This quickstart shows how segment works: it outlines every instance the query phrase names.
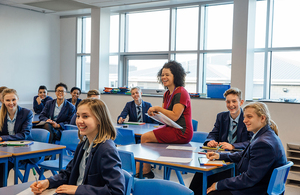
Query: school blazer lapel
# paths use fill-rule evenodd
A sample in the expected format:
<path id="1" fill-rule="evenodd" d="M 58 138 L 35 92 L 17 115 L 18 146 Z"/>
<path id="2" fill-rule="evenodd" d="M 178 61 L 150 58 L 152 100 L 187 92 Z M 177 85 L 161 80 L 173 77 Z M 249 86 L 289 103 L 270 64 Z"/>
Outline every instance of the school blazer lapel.
<path id="1" fill-rule="evenodd" d="M 66 98 L 63 103 L 62 109 L 61 110 L 58 116 L 56 121 L 59 121 L 62 115 L 63 114 L 67 114 L 65 113 L 66 107 L 66 100 L 67 102 Z"/>
<path id="2" fill-rule="evenodd" d="M 18 105 L 18 113 L 17 114 L 15 123 L 14 128 L 14 132 L 17 133 L 15 130 L 17 129 L 21 129 L 18 127 L 23 123 L 21 123 L 23 116 L 22 112 L 21 114 L 22 111 L 20 107 Z"/>
<path id="3" fill-rule="evenodd" d="M 83 181 L 84 184 L 88 175 L 89 169 L 91 164 L 91 160 L 92 161 L 95 150 L 97 147 L 97 145 L 94 149 L 93 147 L 88 157 L 86 164 L 84 176 Z"/>
<path id="4" fill-rule="evenodd" d="M 133 101 L 132 100 L 131 109 L 133 115 L 134 121 L 131 122 L 137 121 L 137 116 L 135 102 Z"/>

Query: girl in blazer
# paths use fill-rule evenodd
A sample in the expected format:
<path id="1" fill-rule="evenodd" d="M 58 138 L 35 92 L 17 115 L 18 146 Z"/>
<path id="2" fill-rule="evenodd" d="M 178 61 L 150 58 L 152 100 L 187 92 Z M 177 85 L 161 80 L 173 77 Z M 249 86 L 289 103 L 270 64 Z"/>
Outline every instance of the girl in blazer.
<path id="1" fill-rule="evenodd" d="M 245 106 L 244 111 L 244 122 L 247 128 L 247 130 L 253 132 L 254 134 L 249 144 L 243 152 L 227 153 L 221 154 L 212 152 L 208 152 L 206 155 L 210 160 L 219 159 L 233 162 L 237 164 L 237 169 L 240 174 L 235 177 L 227 178 L 214 183 L 206 190 L 209 195 L 250 195 L 254 194 L 259 195 L 263 195 L 267 194 L 267 189 L 271 175 L 274 169 L 287 163 L 287 160 L 284 149 L 278 135 L 277 125 L 271 119 L 268 108 L 264 103 L 258 102 L 252 102 Z"/>
<path id="2" fill-rule="evenodd" d="M 77 108 L 81 100 L 80 98 L 79 100 L 79 97 L 81 93 L 81 89 L 77 87 L 74 87 L 72 88 L 70 93 L 72 97 L 66 100 L 68 101 L 74 105 L 77 110 Z"/>
<path id="3" fill-rule="evenodd" d="M 2 97 L 3 103 L 0 112 L 0 141 L 4 141 L 25 140 L 32 140 L 30 132 L 32 128 L 32 124 L 33 112 L 25 108 L 21 108 L 18 104 L 19 99 L 16 90 L 6 88 L 2 93 Z M 3 187 L 3 164 L 0 164 L 0 186 Z M 8 166 L 8 171 L 14 167 L 13 163 L 9 161 Z"/>
<path id="4" fill-rule="evenodd" d="M 111 120 L 108 109 L 104 102 L 98 99 L 84 99 L 78 106 L 76 124 L 79 130 L 79 137 L 81 141 L 77 147 L 73 160 L 70 161 L 65 170 L 61 170 L 60 173 L 45 180 L 35 182 L 31 185 L 32 191 L 36 194 L 41 192 L 48 188 L 57 188 L 55 193 L 62 194 L 87 194 L 91 195 L 102 194 L 124 195 L 125 181 L 123 173 L 121 169 L 121 161 L 113 141 L 116 136 L 116 131 Z"/>

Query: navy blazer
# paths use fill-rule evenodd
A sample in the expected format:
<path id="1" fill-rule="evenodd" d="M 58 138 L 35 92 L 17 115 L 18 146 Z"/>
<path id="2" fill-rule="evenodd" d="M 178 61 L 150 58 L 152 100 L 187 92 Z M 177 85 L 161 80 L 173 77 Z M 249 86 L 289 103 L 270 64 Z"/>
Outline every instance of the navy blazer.
<path id="1" fill-rule="evenodd" d="M 49 96 L 48 95 L 45 99 L 41 100 L 41 104 L 38 104 L 36 100 L 36 98 L 39 96 L 34 96 L 33 101 L 33 107 L 34 111 L 36 114 L 40 114 L 42 111 L 44 107 L 47 102 L 47 101 L 52 100 L 53 100 L 53 98 Z"/>
<path id="2" fill-rule="evenodd" d="M 129 114 L 129 120 L 127 121 L 136 122 L 137 122 L 137 117 L 136 106 L 134 101 L 130 101 L 132 102 L 127 102 L 123 110 L 119 116 L 118 115 L 117 122 L 121 116 L 124 120 Z M 150 107 L 152 107 L 151 103 L 146 102 L 142 100 L 142 112 L 143 122 L 148 123 L 157 123 L 157 122 L 153 120 L 149 117 L 146 115 L 145 115 Z"/>
<path id="3" fill-rule="evenodd" d="M 16 118 L 14 129 L 15 135 L 9 135 L 7 127 L 7 114 L 4 120 L 4 124 L 3 125 L 2 130 L 0 133 L 1 138 L 5 141 L 24 140 L 32 140 L 31 134 L 30 132 L 32 128 L 32 123 L 33 115 L 32 111 L 25 108 L 22 108 L 19 106 L 17 107 L 18 111 Z"/>
<path id="4" fill-rule="evenodd" d="M 238 152 L 226 154 L 220 154 L 220 159 L 237 163 L 237 169 L 241 174 L 235 177 L 225 179 L 218 182 L 217 187 L 218 190 L 222 190 L 226 189 L 230 190 L 233 195 L 263 195 L 267 194 L 267 190 L 270 178 L 272 173 L 274 169 L 287 163 L 285 151 L 279 138 L 271 128 L 267 125 L 257 133 L 255 137 L 252 141 L 243 152 Z"/>
<path id="5" fill-rule="evenodd" d="M 65 124 L 69 124 L 72 117 L 76 111 L 74 105 L 73 105 L 69 102 L 66 100 L 64 100 L 63 106 L 57 118 L 56 123 L 60 124 L 61 128 L 61 129 L 65 129 L 64 126 Z M 48 101 L 45 106 L 39 117 L 40 121 L 45 121 L 49 119 L 51 117 L 52 120 L 54 117 L 54 111 L 56 104 L 56 99 L 53 99 L 55 100 Z"/>
<path id="6" fill-rule="evenodd" d="M 230 125 L 230 115 L 229 111 L 224 112 L 218 113 L 214 127 L 207 137 L 207 138 L 204 143 L 206 146 L 209 141 L 214 140 L 217 142 L 228 142 L 228 136 Z M 244 119 L 243 112 L 242 109 L 239 118 L 237 130 L 237 138 L 236 142 L 232 144 L 235 148 L 240 149 L 245 149 L 253 135 L 253 133 L 248 131 L 243 121 Z"/>
<path id="7" fill-rule="evenodd" d="M 112 140 L 108 140 L 104 142 L 97 144 L 97 146 L 93 147 L 88 157 L 85 170 L 83 181 L 83 185 L 79 185 L 75 193 L 75 194 L 90 195 L 97 195 L 95 194 L 104 195 L 123 195 L 125 190 L 125 179 L 121 167 L 121 161 L 117 150 L 113 141 Z M 76 185 L 79 175 L 79 167 L 84 151 L 83 147 L 86 141 L 84 141 L 78 145 L 75 152 L 73 160 L 70 161 L 65 170 L 62 169 L 59 174 L 48 178 L 50 184 L 48 188 L 54 188 L 58 187 L 63 184 Z"/>
<path id="8" fill-rule="evenodd" d="M 78 98 L 76 102 L 75 107 L 77 110 L 78 104 L 83 100 Z M 73 106 L 72 102 L 72 98 L 70 98 L 66 100 L 69 101 Z"/>

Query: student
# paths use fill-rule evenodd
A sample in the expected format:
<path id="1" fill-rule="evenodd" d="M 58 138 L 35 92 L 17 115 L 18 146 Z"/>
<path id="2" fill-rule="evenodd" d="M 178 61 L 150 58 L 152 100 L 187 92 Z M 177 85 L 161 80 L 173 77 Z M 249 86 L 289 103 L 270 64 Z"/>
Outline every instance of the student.
<path id="1" fill-rule="evenodd" d="M 19 97 L 18 96 L 16 90 L 6 88 L 2 93 L 3 104 L 0 111 L 0 141 L 4 141 L 27 140 L 32 140 L 30 132 L 32 128 L 32 124 L 33 112 L 25 108 L 21 108 L 18 104 Z M 4 186 L 3 185 L 3 164 L 0 164 L 0 187 Z M 9 161 L 8 166 L 8 172 L 14 167 L 13 163 Z"/>
<path id="2" fill-rule="evenodd" d="M 119 116 L 118 115 L 117 122 L 118 124 L 122 124 L 125 120 L 128 114 L 129 116 L 129 120 L 127 121 L 136 122 L 155 123 L 157 123 L 156 122 L 146 115 L 145 115 L 150 107 L 152 106 L 151 103 L 146 102 L 142 100 L 142 93 L 140 88 L 138 87 L 134 87 L 130 90 L 133 101 L 127 102 L 123 110 Z"/>
<path id="3" fill-rule="evenodd" d="M 49 143 L 51 143 L 55 141 L 56 140 L 60 140 L 61 136 L 61 131 L 65 130 L 64 125 L 65 124 L 69 124 L 72 117 L 76 111 L 74 106 L 64 98 L 66 94 L 67 88 L 67 86 L 63 83 L 58 83 L 55 88 L 55 92 L 57 99 L 51 100 L 47 102 L 44 108 L 39 117 L 40 121 L 45 121 L 46 123 L 42 127 L 50 132 L 50 139 Z"/>
<path id="4" fill-rule="evenodd" d="M 191 103 L 189 94 L 184 87 L 185 78 L 186 74 L 181 64 L 175 61 L 171 61 L 165 64 L 162 68 L 158 73 L 158 78 L 163 85 L 168 89 L 165 93 L 163 99 L 163 103 L 162 107 L 156 106 L 149 108 L 148 113 L 151 116 L 155 115 L 155 113 L 160 112 L 168 117 L 182 127 L 182 129 L 178 129 L 165 125 L 154 130 L 146 133 L 141 136 L 141 143 L 153 142 L 166 143 L 188 143 L 192 139 L 193 133 L 191 111 Z M 151 170 L 150 164 L 144 164 L 143 171 L 144 177 L 153 178 L 154 174 Z M 139 164 L 137 164 L 137 174 L 139 170 Z"/>
<path id="5" fill-rule="evenodd" d="M 89 92 L 87 94 L 87 98 L 93 98 L 100 99 L 100 92 L 98 90 L 94 89 L 93 90 L 89 90 Z M 76 113 L 75 113 L 72 118 L 70 122 L 71 125 L 76 125 Z"/>
<path id="6" fill-rule="evenodd" d="M 267 190 L 271 175 L 274 169 L 287 163 L 286 155 L 283 147 L 281 141 L 278 136 L 278 128 L 274 121 L 272 121 L 268 108 L 264 103 L 258 102 L 252 102 L 244 107 L 244 122 L 248 130 L 254 133 L 250 143 L 243 152 L 227 153 L 222 154 L 211 152 L 207 153 L 206 155 L 210 160 L 219 159 L 236 163 L 238 170 L 241 174 L 235 177 L 228 178 L 221 180 L 216 183 L 215 182 L 212 177 L 207 192 L 210 195 L 238 195 L 267 194 Z M 191 185 L 200 182 L 195 180 L 196 174 L 195 175 Z M 200 194 L 197 189 L 192 189 L 196 194 Z"/>
<path id="7" fill-rule="evenodd" d="M 226 106 L 229 111 L 218 113 L 216 120 L 213 130 L 209 134 L 207 138 L 204 143 L 205 146 L 214 147 L 221 145 L 223 149 L 231 150 L 236 148 L 237 149 L 244 149 L 249 143 L 249 141 L 253 135 L 253 133 L 247 130 L 245 125 L 243 122 L 244 117 L 243 116 L 243 112 L 241 108 L 244 102 L 242 99 L 242 92 L 237 88 L 229 88 L 224 94 Z"/>
<path id="8" fill-rule="evenodd" d="M 87 194 L 91 195 L 98 194 L 106 194 L 123 195 L 125 190 L 125 181 L 121 166 L 121 161 L 117 150 L 113 141 L 116 136 L 116 131 L 112 123 L 108 109 L 104 102 L 98 99 L 83 99 L 78 106 L 76 124 L 79 130 L 79 134 L 80 142 L 76 149 L 73 160 L 70 161 L 65 170 L 61 170 L 60 173 L 45 180 L 34 182 L 31 186 L 33 193 L 40 193 L 48 188 L 57 188 L 55 193 L 62 194 Z"/>
<path id="9" fill-rule="evenodd" d="M 2 105 L 2 95 L 1 94 L 3 90 L 7 88 L 8 87 L 3 86 L 1 87 L 0 88 L 0 109 Z"/>
<path id="10" fill-rule="evenodd" d="M 41 85 L 38 90 L 38 95 L 36 96 L 34 96 L 33 101 L 33 107 L 34 111 L 36 114 L 40 114 L 42 111 L 47 101 L 52 100 L 53 100 L 53 98 L 49 96 L 48 95 L 47 89 L 46 86 L 42 85 Z"/>
<path id="11" fill-rule="evenodd" d="M 81 89 L 77 87 L 73 87 L 71 90 L 70 95 L 71 93 L 72 98 L 67 99 L 67 101 L 68 101 L 74 105 L 77 110 L 78 103 L 79 104 L 81 100 L 80 98 L 79 100 L 79 97 L 81 93 Z"/>

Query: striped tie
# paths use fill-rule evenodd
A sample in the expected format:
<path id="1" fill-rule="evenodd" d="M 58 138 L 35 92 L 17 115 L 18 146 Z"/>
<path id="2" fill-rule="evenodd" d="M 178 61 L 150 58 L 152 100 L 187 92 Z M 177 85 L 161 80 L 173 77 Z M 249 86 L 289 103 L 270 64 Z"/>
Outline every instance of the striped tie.
<path id="1" fill-rule="evenodd" d="M 141 106 L 137 106 L 138 110 L 137 117 L 137 122 L 142 122 L 141 108 Z"/>
<path id="2" fill-rule="evenodd" d="M 232 135 L 230 143 L 231 144 L 235 143 L 237 138 L 237 122 L 235 121 L 233 121 Z"/>

